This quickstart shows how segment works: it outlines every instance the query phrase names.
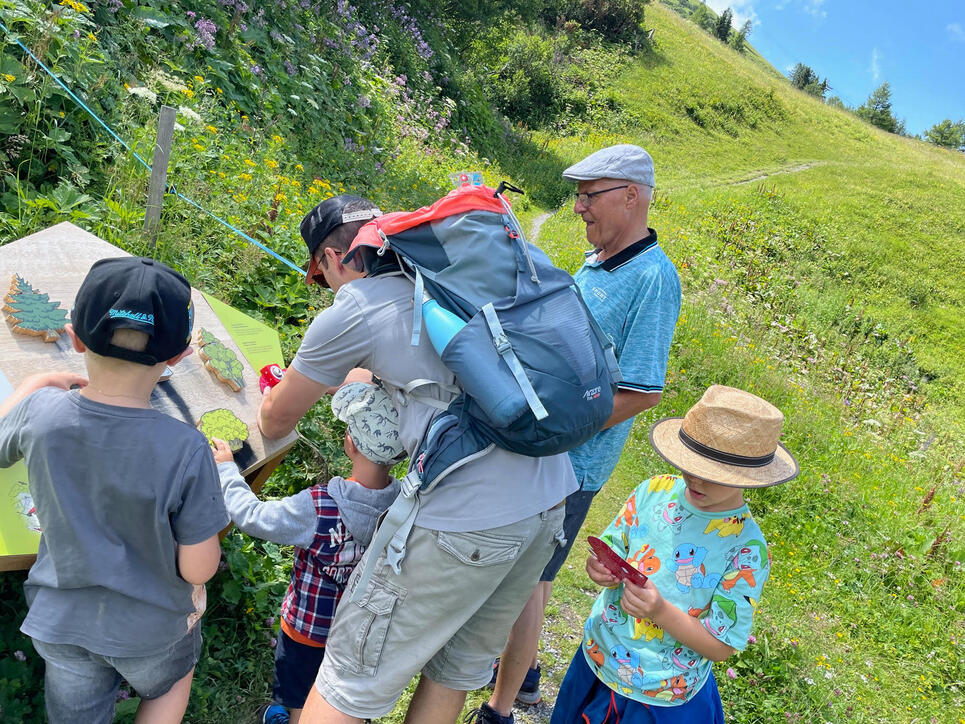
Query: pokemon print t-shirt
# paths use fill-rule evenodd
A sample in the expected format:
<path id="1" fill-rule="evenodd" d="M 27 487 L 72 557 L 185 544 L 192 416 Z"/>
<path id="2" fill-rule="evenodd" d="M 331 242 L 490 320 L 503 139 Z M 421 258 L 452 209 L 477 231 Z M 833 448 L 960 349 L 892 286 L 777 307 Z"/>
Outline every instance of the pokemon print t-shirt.
<path id="1" fill-rule="evenodd" d="M 600 538 L 651 579 L 665 600 L 700 620 L 706 630 L 733 649 L 745 649 L 756 603 L 769 572 L 769 558 L 765 541 L 747 506 L 730 511 L 706 512 L 698 510 L 685 500 L 685 483 L 679 476 L 656 476 L 640 484 Z M 627 697 L 650 705 L 671 706 L 687 702 L 698 692 L 710 674 L 712 662 L 672 638 L 648 619 L 637 619 L 625 613 L 620 606 L 623 584 L 601 592 L 585 625 L 583 651 L 589 666 L 608 687 Z"/>

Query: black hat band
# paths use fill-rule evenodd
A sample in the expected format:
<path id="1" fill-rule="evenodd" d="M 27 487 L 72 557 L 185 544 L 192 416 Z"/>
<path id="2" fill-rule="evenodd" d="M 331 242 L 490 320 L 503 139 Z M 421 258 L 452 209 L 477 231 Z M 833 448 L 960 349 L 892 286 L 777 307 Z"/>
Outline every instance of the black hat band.
<path id="1" fill-rule="evenodd" d="M 726 452 L 709 447 L 697 441 L 687 434 L 681 426 L 678 431 L 678 436 L 684 446 L 696 453 L 713 461 L 729 465 L 744 467 L 763 467 L 774 461 L 776 451 L 760 457 L 752 457 Z"/>

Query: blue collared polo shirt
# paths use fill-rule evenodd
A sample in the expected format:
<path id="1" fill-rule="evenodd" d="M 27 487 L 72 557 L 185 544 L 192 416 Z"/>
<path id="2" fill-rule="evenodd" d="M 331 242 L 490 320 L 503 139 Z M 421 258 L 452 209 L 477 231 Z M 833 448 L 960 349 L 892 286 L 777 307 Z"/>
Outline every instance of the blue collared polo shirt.
<path id="1" fill-rule="evenodd" d="M 588 307 L 605 334 L 613 341 L 623 378 L 618 388 L 640 392 L 658 392 L 663 390 L 670 346 L 681 305 L 681 286 L 676 268 L 658 244 L 656 231 L 649 228 L 649 235 L 608 259 L 596 261 L 596 251 L 588 252 L 586 261 L 574 277 Z M 598 491 L 610 476 L 620 457 L 634 419 L 631 418 L 601 432 L 569 453 L 575 472 L 583 490 Z"/>

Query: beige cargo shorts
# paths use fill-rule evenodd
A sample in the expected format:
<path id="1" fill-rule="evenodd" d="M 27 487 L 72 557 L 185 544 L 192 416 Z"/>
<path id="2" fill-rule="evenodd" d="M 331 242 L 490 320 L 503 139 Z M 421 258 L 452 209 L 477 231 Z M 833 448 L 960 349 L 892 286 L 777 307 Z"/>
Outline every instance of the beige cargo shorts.
<path id="1" fill-rule="evenodd" d="M 537 584 L 541 571 L 563 539 L 564 504 L 507 526 L 471 532 L 445 532 L 413 527 L 407 542 L 407 553 L 397 576 L 381 556 L 367 588 L 356 603 L 350 600 L 365 560 L 360 562 L 348 583 L 331 629 L 315 687 L 328 703 L 344 713 L 361 718 L 377 718 L 389 713 L 410 681 L 420 672 L 435 682 L 452 689 L 470 691 L 486 685 L 491 678 L 493 662 L 505 646 L 511 628 Z"/>

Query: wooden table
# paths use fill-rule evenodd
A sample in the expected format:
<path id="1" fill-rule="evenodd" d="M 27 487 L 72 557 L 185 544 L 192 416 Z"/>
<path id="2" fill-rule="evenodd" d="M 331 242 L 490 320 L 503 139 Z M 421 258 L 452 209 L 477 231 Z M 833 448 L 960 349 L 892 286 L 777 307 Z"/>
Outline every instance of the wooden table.
<path id="1" fill-rule="evenodd" d="M 194 331 L 204 327 L 235 352 L 243 367 L 244 386 L 240 392 L 233 392 L 205 368 L 197 350 L 177 365 L 170 380 L 158 384 L 150 399 L 153 408 L 194 425 L 205 411 L 227 407 L 249 426 L 250 437 L 235 459 L 252 489 L 257 492 L 297 439 L 295 432 L 279 440 L 264 439 L 257 427 L 256 416 L 261 396 L 258 384 L 259 374 L 246 359 L 204 297 L 197 289 L 191 289 L 195 312 Z M 0 247 L 0 297 L 4 296 L 14 274 L 19 274 L 36 289 L 69 311 L 79 286 L 93 263 L 101 258 L 129 256 L 126 252 L 70 223 L 63 223 Z M 65 333 L 54 343 L 44 343 L 41 338 L 13 333 L 11 323 L 0 323 L 0 370 L 15 389 L 29 374 L 65 369 L 86 375 L 83 355 L 75 353 Z M 30 568 L 36 555 L 0 556 L 0 571 Z"/>

